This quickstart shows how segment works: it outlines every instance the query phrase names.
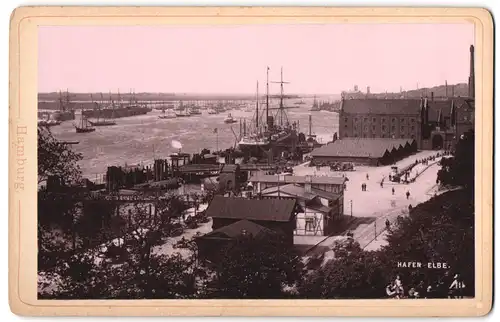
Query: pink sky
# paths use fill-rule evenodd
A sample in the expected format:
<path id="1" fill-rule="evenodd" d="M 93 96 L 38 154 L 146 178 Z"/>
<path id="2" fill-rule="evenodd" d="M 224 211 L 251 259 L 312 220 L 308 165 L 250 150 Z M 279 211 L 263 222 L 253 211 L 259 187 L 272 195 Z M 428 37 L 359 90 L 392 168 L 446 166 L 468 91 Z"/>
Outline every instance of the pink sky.
<path id="1" fill-rule="evenodd" d="M 257 80 L 264 89 L 267 65 L 270 69 L 270 80 L 279 80 L 279 67 L 283 66 L 285 80 L 291 83 L 285 87 L 287 93 L 335 94 L 357 85 L 363 90 L 370 85 L 372 92 L 399 91 L 401 86 L 406 89 L 444 84 L 445 80 L 450 84 L 467 81 L 469 74 L 469 46 L 474 43 L 474 28 L 472 24 L 297 24 L 291 25 L 173 26 L 43 26 L 39 28 L 39 92 L 66 90 L 80 92 L 120 91 L 153 92 L 254 93 Z M 279 88 L 274 84 L 271 89 L 276 92 Z"/>

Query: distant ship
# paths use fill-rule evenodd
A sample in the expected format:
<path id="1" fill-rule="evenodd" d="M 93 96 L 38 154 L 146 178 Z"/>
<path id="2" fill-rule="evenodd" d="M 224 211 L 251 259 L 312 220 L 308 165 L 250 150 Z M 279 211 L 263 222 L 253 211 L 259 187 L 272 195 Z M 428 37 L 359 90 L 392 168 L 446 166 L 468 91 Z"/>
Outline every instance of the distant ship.
<path id="1" fill-rule="evenodd" d="M 224 119 L 224 123 L 229 124 L 235 123 L 238 121 L 236 120 L 232 117 L 231 113 L 229 113 L 227 117 Z"/>
<path id="2" fill-rule="evenodd" d="M 95 118 L 100 117 L 109 119 L 112 118 L 118 118 L 134 116 L 147 114 L 152 111 L 152 109 L 144 105 L 138 103 L 137 99 L 135 98 L 135 94 L 132 93 L 130 101 L 128 105 L 125 105 L 122 101 L 118 92 L 118 98 L 117 102 L 113 102 L 111 106 L 108 108 L 101 109 L 97 108 L 85 110 L 83 111 L 83 115 L 88 118 Z"/>
<path id="3" fill-rule="evenodd" d="M 163 111 L 171 109 L 174 109 L 175 106 L 174 105 L 172 102 L 166 102 L 168 103 L 162 102 L 160 105 L 155 107 L 155 110 L 159 110 Z"/>
<path id="4" fill-rule="evenodd" d="M 102 114 L 101 112 L 102 110 L 99 104 L 98 103 L 98 107 L 99 113 L 95 121 L 88 120 L 89 123 L 93 126 L 109 126 L 116 125 L 116 122 L 109 120 L 105 118 L 101 118 L 100 115 Z M 114 115 L 114 113 L 113 112 L 112 115 L 112 119 Z M 113 107 L 112 109 L 111 107 L 110 109 L 114 111 Z"/>
<path id="5" fill-rule="evenodd" d="M 59 121 L 52 119 L 47 119 L 43 120 L 38 120 L 38 126 L 50 127 L 54 126 L 62 124 L 61 123 L 61 121 Z"/>
<path id="6" fill-rule="evenodd" d="M 59 93 L 59 99 L 56 101 L 38 101 L 38 118 L 45 118 L 47 114 L 50 114 L 50 119 L 56 121 L 60 121 L 75 120 L 75 113 L 71 107 L 75 104 L 70 101 L 70 96 L 68 92 L 63 94 L 60 90 Z"/>
<path id="7" fill-rule="evenodd" d="M 319 105 L 316 99 L 316 96 L 314 96 L 314 99 L 312 107 L 310 110 L 311 111 L 319 111 L 321 110 Z"/>
<path id="8" fill-rule="evenodd" d="M 189 109 L 189 114 L 192 115 L 201 115 L 202 113 L 198 106 L 194 106 Z"/>
<path id="9" fill-rule="evenodd" d="M 211 109 L 208 110 L 208 114 L 212 115 L 217 114 L 219 113 L 215 110 L 211 108 Z"/>
<path id="10" fill-rule="evenodd" d="M 75 124 L 74 124 L 76 131 L 76 133 L 86 133 L 93 132 L 97 129 L 93 128 L 95 127 L 89 126 L 89 123 L 86 117 L 82 114 L 81 117 L 81 121 L 79 126 Z"/>
<path id="11" fill-rule="evenodd" d="M 288 121 L 288 117 L 285 111 L 287 109 L 284 105 L 284 99 L 283 86 L 286 82 L 283 81 L 283 70 L 281 70 L 281 82 L 280 80 L 281 88 L 280 102 L 277 109 L 277 113 L 273 116 L 269 115 L 269 92 L 268 88 L 269 80 L 267 80 L 266 103 L 266 117 L 267 121 L 264 125 L 260 123 L 259 107 L 258 84 L 257 82 L 257 95 L 256 110 L 254 115 L 255 125 L 250 134 L 242 137 L 238 144 L 238 149 L 242 151 L 247 157 L 262 157 L 274 146 L 282 145 L 289 146 L 293 146 L 293 142 L 297 141 L 298 136 L 295 122 L 291 126 Z M 274 123 L 276 119 L 278 123 Z M 267 71 L 269 72 L 269 67 Z"/>
<path id="12" fill-rule="evenodd" d="M 167 113 L 164 109 L 162 112 L 162 115 L 158 116 L 158 118 L 163 119 L 172 119 L 177 117 L 175 113 L 171 110 L 168 110 Z"/>

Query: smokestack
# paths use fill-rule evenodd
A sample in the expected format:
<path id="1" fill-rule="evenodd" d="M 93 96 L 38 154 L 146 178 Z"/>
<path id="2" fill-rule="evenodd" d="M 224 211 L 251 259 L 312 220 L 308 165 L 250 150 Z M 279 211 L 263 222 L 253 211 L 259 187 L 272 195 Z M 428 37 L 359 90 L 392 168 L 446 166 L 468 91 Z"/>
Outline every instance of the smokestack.
<path id="1" fill-rule="evenodd" d="M 432 90 L 431 95 L 431 100 L 433 103 L 434 99 L 434 93 Z"/>
<path id="2" fill-rule="evenodd" d="M 472 44 L 470 47 L 470 72 L 468 88 L 469 90 L 469 97 L 474 98 L 475 94 L 474 88 L 475 86 L 475 79 L 474 60 L 474 47 Z"/>
<path id="3" fill-rule="evenodd" d="M 448 97 L 448 85 L 446 80 L 445 83 L 445 97 Z"/>

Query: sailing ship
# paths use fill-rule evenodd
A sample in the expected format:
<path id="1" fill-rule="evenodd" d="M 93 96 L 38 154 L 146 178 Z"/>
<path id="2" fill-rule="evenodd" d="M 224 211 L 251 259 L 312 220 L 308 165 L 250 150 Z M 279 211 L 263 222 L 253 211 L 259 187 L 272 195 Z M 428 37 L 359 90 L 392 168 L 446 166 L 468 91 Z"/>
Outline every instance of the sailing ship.
<path id="1" fill-rule="evenodd" d="M 229 124 L 235 123 L 238 121 L 236 120 L 232 117 L 231 113 L 229 113 L 227 117 L 224 119 L 224 123 Z"/>
<path id="2" fill-rule="evenodd" d="M 71 103 L 69 91 L 67 90 L 64 96 L 60 90 L 59 95 L 59 110 L 55 111 L 51 116 L 51 120 L 56 121 L 74 120 L 75 118 L 75 114 L 74 110 L 71 110 Z M 53 124 L 53 125 L 57 125 L 58 124 Z"/>
<path id="3" fill-rule="evenodd" d="M 182 101 L 180 101 L 179 106 L 175 109 L 175 113 L 176 117 L 190 117 L 191 115 L 188 108 L 185 107 Z"/>
<path id="4" fill-rule="evenodd" d="M 103 105 L 103 101 L 102 92 L 101 95 L 101 104 L 96 103 L 98 112 L 97 117 L 95 121 L 92 121 L 88 120 L 89 123 L 93 126 L 109 126 L 116 125 L 116 122 L 106 119 L 105 117 L 101 119 L 101 110 L 102 112 L 101 106 L 102 103 Z M 108 109 L 112 110 L 111 112 L 112 118 L 114 115 L 114 103 L 110 94 L 110 106 Z"/>
<path id="5" fill-rule="evenodd" d="M 256 111 L 254 115 L 255 125 L 253 131 L 248 135 L 243 136 L 238 144 L 238 148 L 248 157 L 259 157 L 264 155 L 271 150 L 273 146 L 281 145 L 288 146 L 294 146 L 290 140 L 294 140 L 298 137 L 296 131 L 296 124 L 290 125 L 284 104 L 284 97 L 283 84 L 288 83 L 283 81 L 283 70 L 281 70 L 281 80 L 277 83 L 281 84 L 281 92 L 279 105 L 277 109 L 277 113 L 273 116 L 269 114 L 269 81 L 268 77 L 269 71 L 269 67 L 267 71 L 265 120 L 266 124 L 260 124 L 259 106 L 258 83 L 257 84 L 257 96 Z"/>
<path id="6" fill-rule="evenodd" d="M 310 110 L 311 111 L 320 111 L 320 107 L 316 99 L 316 96 L 314 96 L 314 99 L 312 107 Z"/>
<path id="7" fill-rule="evenodd" d="M 84 115 L 88 118 L 95 118 L 99 117 L 110 118 L 118 118 L 142 115 L 149 113 L 152 109 L 143 104 L 140 104 L 137 100 L 134 93 L 131 90 L 130 97 L 130 101 L 128 105 L 123 103 L 119 91 L 118 93 L 117 106 L 112 108 L 96 109 L 92 109 L 83 111 Z"/>
<path id="8" fill-rule="evenodd" d="M 86 117 L 85 117 L 82 112 L 81 117 L 81 121 L 79 126 L 75 124 L 74 124 L 76 131 L 76 133 L 86 133 L 93 132 L 95 131 L 95 127 L 90 126 L 88 121 Z"/>

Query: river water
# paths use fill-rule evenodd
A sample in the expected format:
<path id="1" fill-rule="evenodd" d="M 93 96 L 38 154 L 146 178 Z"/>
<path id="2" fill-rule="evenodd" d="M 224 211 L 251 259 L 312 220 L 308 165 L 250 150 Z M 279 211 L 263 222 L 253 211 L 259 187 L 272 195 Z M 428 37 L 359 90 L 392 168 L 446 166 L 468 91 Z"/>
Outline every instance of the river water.
<path id="1" fill-rule="evenodd" d="M 235 145 L 236 141 L 234 133 L 239 134 L 239 123 L 229 124 L 223 122 L 228 113 L 210 115 L 204 110 L 202 115 L 184 118 L 166 119 L 159 119 L 160 111 L 154 110 L 145 115 L 116 119 L 117 124 L 113 126 L 97 127 L 95 132 L 79 134 L 75 132 L 72 121 L 67 121 L 58 126 L 52 127 L 51 130 L 56 138 L 67 141 L 79 140 L 79 144 L 71 145 L 74 150 L 83 154 L 83 160 L 79 163 L 84 176 L 95 179 L 105 173 L 108 166 L 117 166 L 141 164 L 149 164 L 156 158 L 166 158 L 170 154 L 178 151 L 171 146 L 172 139 L 179 141 L 183 144 L 182 152 L 197 153 L 206 148 L 213 151 L 217 148 L 224 149 Z M 338 131 L 338 113 L 319 111 L 309 111 L 311 105 L 305 104 L 299 108 L 287 110 L 287 114 L 290 122 L 298 121 L 300 132 L 309 133 L 309 115 L 312 115 L 312 132 L 317 135 L 319 141 L 325 143 L 331 140 L 334 133 Z M 230 111 L 235 119 L 247 119 L 247 126 L 254 113 L 242 109 Z"/>

